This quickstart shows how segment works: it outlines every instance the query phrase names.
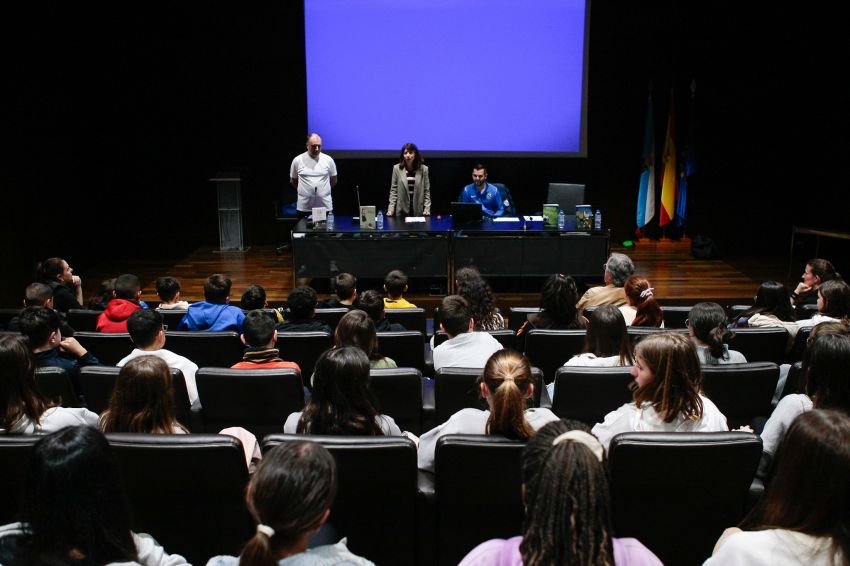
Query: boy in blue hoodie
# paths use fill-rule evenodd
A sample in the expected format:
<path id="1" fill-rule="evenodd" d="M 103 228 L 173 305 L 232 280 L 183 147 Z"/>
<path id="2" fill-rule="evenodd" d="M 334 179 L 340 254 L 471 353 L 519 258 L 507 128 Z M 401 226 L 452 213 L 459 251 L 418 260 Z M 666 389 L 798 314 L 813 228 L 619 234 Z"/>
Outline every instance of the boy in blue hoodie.
<path id="1" fill-rule="evenodd" d="M 186 314 L 178 325 L 178 330 L 203 331 L 223 331 L 232 330 L 242 334 L 245 315 L 241 309 L 229 304 L 232 281 L 223 274 L 214 274 L 209 277 L 204 285 L 205 300 L 190 304 Z"/>

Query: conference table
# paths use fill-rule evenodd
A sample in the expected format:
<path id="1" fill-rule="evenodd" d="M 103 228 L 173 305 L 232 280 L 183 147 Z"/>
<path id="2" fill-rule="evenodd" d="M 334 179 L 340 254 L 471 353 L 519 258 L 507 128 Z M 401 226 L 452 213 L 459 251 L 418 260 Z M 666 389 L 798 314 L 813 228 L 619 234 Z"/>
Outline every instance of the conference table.
<path id="1" fill-rule="evenodd" d="M 387 217 L 382 229 L 360 228 L 357 217 L 341 216 L 336 217 L 334 229 L 328 229 L 324 223 L 313 224 L 306 219 L 300 220 L 292 230 L 293 271 L 295 279 L 330 277 L 342 272 L 349 272 L 363 278 L 382 278 L 392 269 L 400 269 L 410 278 L 445 279 L 447 290 L 453 288 L 455 270 L 465 266 L 475 266 L 485 277 L 544 277 L 554 273 L 568 274 L 577 277 L 599 277 L 609 253 L 610 231 L 606 230 L 576 231 L 574 218 L 568 217 L 565 228 L 545 227 L 542 221 L 528 221 L 522 216 L 460 224 L 454 223 L 450 215 L 426 217 L 425 222 L 406 222 L 403 218 Z"/>

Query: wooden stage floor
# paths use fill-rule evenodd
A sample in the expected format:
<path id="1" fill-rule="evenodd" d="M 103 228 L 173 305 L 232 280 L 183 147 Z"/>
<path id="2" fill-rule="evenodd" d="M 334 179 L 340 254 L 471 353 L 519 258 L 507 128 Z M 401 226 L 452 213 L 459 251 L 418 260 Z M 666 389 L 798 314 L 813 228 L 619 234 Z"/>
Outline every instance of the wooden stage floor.
<path id="1" fill-rule="evenodd" d="M 691 243 L 689 239 L 652 241 L 647 239 L 637 242 L 635 247 L 628 249 L 612 245 L 612 251 L 624 252 L 634 260 L 637 273 L 646 276 L 654 286 L 656 296 L 662 304 L 689 304 L 706 300 L 729 304 L 750 302 L 761 282 L 771 279 L 783 281 L 787 271 L 787 258 L 743 258 L 708 260 L 697 260 L 690 255 Z M 172 275 L 181 281 L 183 298 L 190 301 L 203 300 L 203 281 L 212 273 L 226 273 L 233 281 L 233 301 L 238 300 L 247 285 L 257 283 L 265 288 L 270 302 L 274 304 L 284 300 L 294 284 L 291 252 L 278 257 L 273 246 L 256 246 L 245 252 L 219 252 L 211 247 L 199 248 L 180 260 L 104 262 L 82 274 L 87 298 L 94 293 L 99 281 L 128 272 L 137 274 L 143 281 L 143 299 L 157 300 L 154 282 L 159 275 Z M 538 300 L 537 292 L 499 292 L 496 303 L 504 310 L 509 306 L 537 306 Z M 441 297 L 424 294 L 412 294 L 408 298 L 419 306 L 430 308 L 439 304 Z"/>

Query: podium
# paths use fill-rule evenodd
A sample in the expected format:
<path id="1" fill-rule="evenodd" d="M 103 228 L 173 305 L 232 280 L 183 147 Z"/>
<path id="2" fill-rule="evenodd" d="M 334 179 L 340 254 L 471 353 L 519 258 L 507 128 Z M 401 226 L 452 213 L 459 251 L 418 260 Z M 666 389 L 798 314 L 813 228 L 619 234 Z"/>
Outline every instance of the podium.
<path id="1" fill-rule="evenodd" d="M 209 180 L 216 184 L 220 247 L 218 251 L 223 252 L 240 251 L 247 251 L 248 247 L 244 247 L 242 218 L 241 195 L 241 178 L 238 172 L 221 172 Z"/>

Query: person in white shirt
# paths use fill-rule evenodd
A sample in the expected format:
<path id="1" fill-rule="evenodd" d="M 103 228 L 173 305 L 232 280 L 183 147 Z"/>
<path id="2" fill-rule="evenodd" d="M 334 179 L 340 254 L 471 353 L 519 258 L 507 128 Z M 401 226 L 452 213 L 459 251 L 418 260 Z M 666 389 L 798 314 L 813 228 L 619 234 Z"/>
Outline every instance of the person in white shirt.
<path id="1" fill-rule="evenodd" d="M 603 422 L 595 425 L 592 430 L 607 450 L 610 441 L 617 433 L 637 431 L 678 432 L 711 432 L 728 430 L 727 420 L 713 402 L 701 394 L 702 384 L 702 372 L 694 345 L 688 338 L 680 334 L 664 332 L 645 337 L 637 344 L 632 375 L 636 378 L 633 387 L 633 401 L 606 415 Z"/>
<path id="2" fill-rule="evenodd" d="M 329 211 L 333 210 L 331 190 L 337 183 L 337 170 L 334 160 L 326 154 L 322 153 L 322 138 L 316 133 L 310 133 L 307 138 L 306 145 L 307 151 L 295 157 L 291 163 L 290 172 L 290 184 L 298 191 L 297 208 L 299 217 L 306 217 L 312 212 L 312 208 L 323 206 Z"/>
<path id="3" fill-rule="evenodd" d="M 435 371 L 443 367 L 482 368 L 493 353 L 502 349 L 502 345 L 487 332 L 474 331 L 474 323 L 468 303 L 464 298 L 458 295 L 450 295 L 441 300 L 440 313 L 441 322 L 440 327 L 450 338 L 446 341 L 433 349 L 433 362 Z"/>
<path id="4" fill-rule="evenodd" d="M 447 434 L 483 434 L 500 435 L 514 439 L 527 440 L 537 430 L 549 422 L 560 420 L 547 408 L 526 408 L 526 400 L 533 396 L 534 388 L 530 364 L 526 358 L 514 350 L 500 350 L 490 356 L 479 379 L 480 394 L 487 402 L 488 410 L 484 411 L 473 408 L 465 408 L 451 416 L 449 420 L 421 436 L 418 449 L 418 465 L 421 470 L 434 471 L 435 450 L 438 439 Z"/>
<path id="5" fill-rule="evenodd" d="M 119 473 L 119 466 L 104 435 L 95 428 L 86 426 L 70 426 L 46 436 L 35 444 L 30 455 L 21 513 L 22 522 L 0 527 L 0 564 L 85 564 L 163 566 L 187 565 L 185 558 L 176 554 L 169 555 L 149 535 L 140 535 L 131 531 L 131 512 Z"/>
<path id="6" fill-rule="evenodd" d="M 697 349 L 697 353 L 700 361 L 704 365 L 711 365 L 741 363 L 747 363 L 746 357 L 740 352 L 729 349 L 726 343 L 735 335 L 727 329 L 727 321 L 725 311 L 719 304 L 712 302 L 702 302 L 693 306 L 689 313 L 687 322 L 690 336 Z"/>
<path id="7" fill-rule="evenodd" d="M 846 565 L 850 560 L 850 461 L 850 416 L 840 411 L 814 410 L 798 416 L 792 424 L 778 453 L 776 471 L 759 503 L 739 527 L 728 528 L 721 536 L 705 566 L 789 566 L 793 565 L 826 566 Z"/>
<path id="8" fill-rule="evenodd" d="M 822 284 L 817 291 L 817 298 L 818 313 L 807 319 L 797 321 L 797 325 L 801 328 L 810 328 L 823 322 L 845 322 L 850 320 L 850 286 L 842 279 L 833 279 Z"/>
<path id="9" fill-rule="evenodd" d="M 197 364 L 185 357 L 170 351 L 164 348 L 166 338 L 162 315 L 154 309 L 142 309 L 131 314 L 127 322 L 128 330 L 131 338 L 136 347 L 130 354 L 119 361 L 116 365 L 122 367 L 132 360 L 141 356 L 152 355 L 162 359 L 171 368 L 179 369 L 183 374 L 190 403 L 194 406 L 200 406 L 199 398 L 196 381 Z"/>

